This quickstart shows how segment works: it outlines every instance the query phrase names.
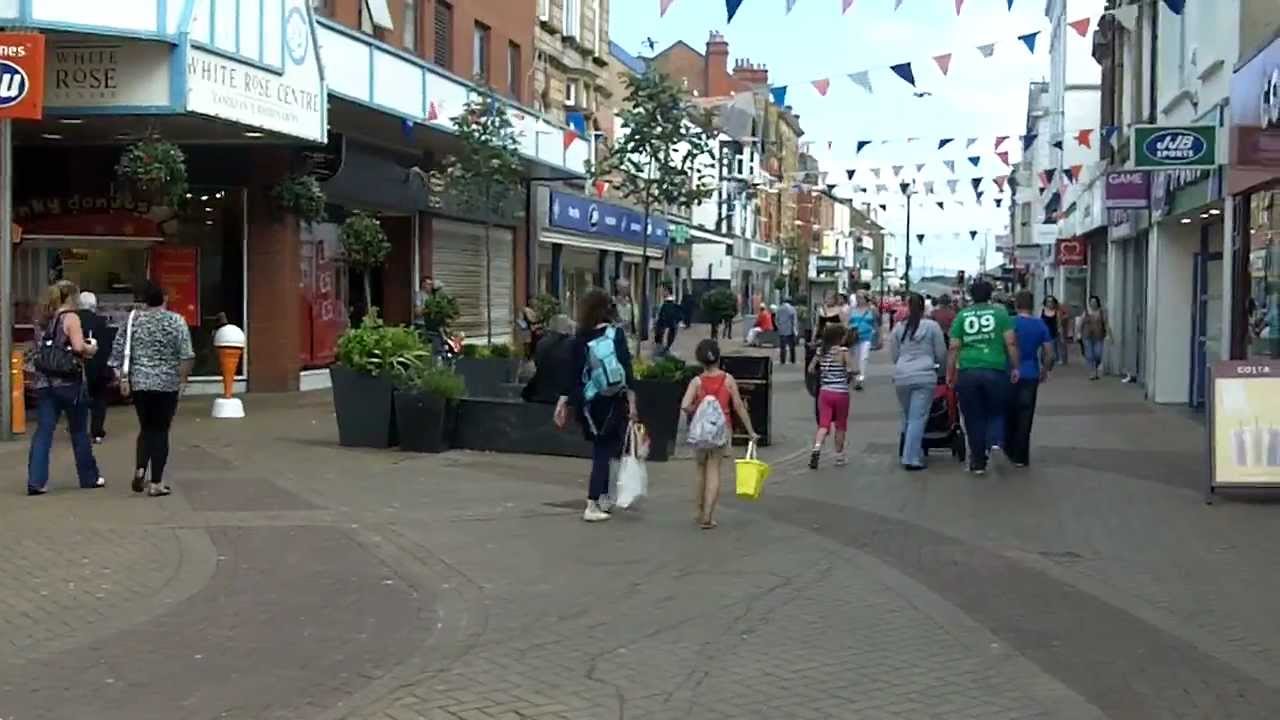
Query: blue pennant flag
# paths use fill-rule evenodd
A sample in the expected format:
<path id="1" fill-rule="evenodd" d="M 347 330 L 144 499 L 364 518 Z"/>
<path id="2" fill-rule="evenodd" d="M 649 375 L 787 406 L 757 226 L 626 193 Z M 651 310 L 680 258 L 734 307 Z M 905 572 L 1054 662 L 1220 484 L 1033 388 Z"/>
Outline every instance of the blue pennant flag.
<path id="1" fill-rule="evenodd" d="M 1164 0 L 1164 3 L 1169 10 L 1174 14 L 1179 16 L 1183 14 L 1185 8 L 1186 0 Z"/>
<path id="2" fill-rule="evenodd" d="M 777 86 L 770 90 L 774 104 L 780 107 L 784 107 L 788 90 L 788 86 Z"/>
<path id="3" fill-rule="evenodd" d="M 1104 145 L 1110 145 L 1117 133 L 1119 128 L 1116 126 L 1104 126 L 1101 131 L 1101 137 Z"/>
<path id="4" fill-rule="evenodd" d="M 727 17 L 727 21 L 731 22 L 741 6 L 744 0 L 726 0 Z"/>
<path id="5" fill-rule="evenodd" d="M 859 154 L 866 146 L 870 145 L 874 141 L 866 140 L 861 140 L 857 142 L 856 150 L 855 154 Z"/>
<path id="6" fill-rule="evenodd" d="M 939 141 L 938 145 L 938 149 L 940 150 L 950 143 L 954 141 L 954 138 L 944 138 Z"/>
<path id="7" fill-rule="evenodd" d="M 581 137 L 587 137 L 587 122 L 584 114 L 580 112 L 568 112 L 566 115 L 567 124 Z"/>
<path id="8" fill-rule="evenodd" d="M 971 241 L 975 240 L 978 233 L 978 231 L 976 230 L 970 230 L 969 232 L 971 239 Z"/>
<path id="9" fill-rule="evenodd" d="M 847 180 L 852 181 L 856 173 L 856 169 L 846 169 Z"/>
<path id="10" fill-rule="evenodd" d="M 981 160 L 980 156 L 971 156 L 967 158 L 971 164 L 975 167 L 979 167 Z"/>
<path id="11" fill-rule="evenodd" d="M 1030 149 L 1035 142 L 1038 137 L 1038 133 L 1029 133 L 1023 137 L 1023 148 L 1024 152 Z"/>
<path id="12" fill-rule="evenodd" d="M 977 192 L 983 180 L 984 179 L 980 177 L 970 179 L 971 183 L 975 192 Z"/>
<path id="13" fill-rule="evenodd" d="M 1064 149 L 1063 141 L 1057 140 L 1051 143 L 1052 147 L 1060 151 Z"/>
<path id="14" fill-rule="evenodd" d="M 1027 47 L 1030 52 L 1034 54 L 1035 50 L 1036 42 L 1039 31 L 1022 35 L 1018 39 L 1022 41 Z"/>
<path id="15" fill-rule="evenodd" d="M 914 88 L 916 85 L 911 63 L 908 62 L 891 66 L 891 70 L 903 80 L 908 83 Z"/>
<path id="16" fill-rule="evenodd" d="M 1008 7 L 1009 11 L 1012 11 L 1012 8 L 1015 0 L 1008 0 Z"/>

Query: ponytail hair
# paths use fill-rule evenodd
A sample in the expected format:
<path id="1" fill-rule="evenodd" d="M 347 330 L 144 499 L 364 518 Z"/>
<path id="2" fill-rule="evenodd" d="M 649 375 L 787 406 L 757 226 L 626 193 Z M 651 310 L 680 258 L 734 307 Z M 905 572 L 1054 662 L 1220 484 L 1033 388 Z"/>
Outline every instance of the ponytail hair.
<path id="1" fill-rule="evenodd" d="M 908 316 L 904 333 L 905 338 L 914 340 L 917 330 L 924 315 L 925 303 L 923 296 L 917 293 L 911 293 L 908 298 Z"/>
<path id="2" fill-rule="evenodd" d="M 43 308 L 46 318 L 51 319 L 55 317 L 61 307 L 67 303 L 69 299 L 79 297 L 79 288 L 72 282 L 64 279 L 53 284 L 48 287 Z"/>

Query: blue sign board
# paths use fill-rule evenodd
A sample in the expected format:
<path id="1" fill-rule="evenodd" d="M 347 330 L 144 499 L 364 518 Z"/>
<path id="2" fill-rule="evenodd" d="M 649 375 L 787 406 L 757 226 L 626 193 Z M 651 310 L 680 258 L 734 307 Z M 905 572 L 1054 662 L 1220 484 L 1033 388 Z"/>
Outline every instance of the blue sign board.
<path id="1" fill-rule="evenodd" d="M 549 224 L 554 227 L 623 242 L 638 246 L 643 245 L 644 214 L 633 209 L 601 202 L 588 197 L 552 191 L 550 201 Z M 670 237 L 669 222 L 664 218 L 653 214 L 650 219 L 649 246 L 663 250 L 668 245 Z"/>

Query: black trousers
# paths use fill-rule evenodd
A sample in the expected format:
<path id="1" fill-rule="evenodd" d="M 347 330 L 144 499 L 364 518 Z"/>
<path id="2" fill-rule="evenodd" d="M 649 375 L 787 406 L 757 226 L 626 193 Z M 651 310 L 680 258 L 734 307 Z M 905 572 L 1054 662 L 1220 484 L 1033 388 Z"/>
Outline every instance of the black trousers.
<path id="1" fill-rule="evenodd" d="M 95 438 L 105 438 L 105 420 L 107 412 L 107 398 L 109 391 L 109 382 L 104 379 L 89 381 L 87 387 L 90 403 L 90 437 Z"/>
<path id="2" fill-rule="evenodd" d="M 796 363 L 796 353 L 797 337 L 794 333 L 789 335 L 779 335 L 780 364 L 784 364 L 788 362 L 788 351 L 789 353 L 789 362 Z"/>
<path id="3" fill-rule="evenodd" d="M 140 429 L 137 440 L 136 451 L 136 470 L 145 470 L 150 467 L 150 482 L 161 483 L 169 452 L 169 431 L 178 405 L 178 392 L 150 391 L 139 390 L 132 393 L 134 407 L 138 418 Z"/>
<path id="4" fill-rule="evenodd" d="M 677 326 L 660 326 L 656 328 L 656 343 L 665 347 L 669 351 L 675 341 L 677 334 Z"/>
<path id="5" fill-rule="evenodd" d="M 1004 448 L 1007 456 L 1014 463 L 1025 465 L 1030 464 L 1030 454 L 1032 427 L 1037 401 L 1039 381 L 1035 379 L 1023 379 L 1013 386 L 1010 396 L 1009 408 L 1006 414 L 1007 423 L 1005 444 Z"/>

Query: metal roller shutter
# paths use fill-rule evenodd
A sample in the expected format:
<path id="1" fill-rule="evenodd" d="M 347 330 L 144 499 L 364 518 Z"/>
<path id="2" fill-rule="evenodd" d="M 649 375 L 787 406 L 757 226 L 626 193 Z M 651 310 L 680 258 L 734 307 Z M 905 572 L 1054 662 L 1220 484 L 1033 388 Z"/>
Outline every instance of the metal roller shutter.
<path id="1" fill-rule="evenodd" d="M 513 284 L 514 274 L 513 251 L 513 233 L 510 229 L 494 227 L 491 231 L 490 261 L 491 265 L 491 297 L 486 293 L 485 256 L 485 230 L 483 226 L 446 220 L 434 219 L 433 224 L 432 276 L 458 302 L 461 314 L 454 327 L 470 340 L 483 342 L 487 334 L 487 308 L 492 307 L 493 343 L 511 342 L 513 327 Z"/>

